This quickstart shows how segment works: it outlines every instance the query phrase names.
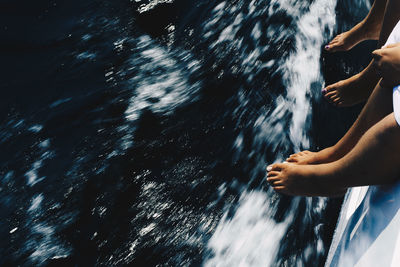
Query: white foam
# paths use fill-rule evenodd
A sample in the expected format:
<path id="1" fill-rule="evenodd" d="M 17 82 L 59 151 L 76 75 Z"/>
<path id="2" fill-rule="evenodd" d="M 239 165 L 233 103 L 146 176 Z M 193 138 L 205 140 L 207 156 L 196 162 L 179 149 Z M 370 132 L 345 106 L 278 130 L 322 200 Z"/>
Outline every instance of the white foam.
<path id="1" fill-rule="evenodd" d="M 239 207 L 231 219 L 226 212 L 219 223 L 213 235 L 209 241 L 208 246 L 212 251 L 212 257 L 205 262 L 204 266 L 270 266 L 273 262 L 279 246 L 273 241 L 279 241 L 283 236 L 286 231 L 288 224 L 291 218 L 289 215 L 283 223 L 276 223 L 272 218 L 270 203 L 271 199 L 264 192 L 258 191 L 252 192 L 245 192 L 241 195 Z"/>
<path id="2" fill-rule="evenodd" d="M 312 96 L 311 85 L 316 84 L 322 87 L 323 81 L 320 72 L 320 48 L 323 44 L 325 34 L 327 30 L 332 29 L 335 21 L 335 8 L 336 2 L 332 0 L 317 0 L 312 3 L 307 11 L 303 13 L 305 2 L 287 0 L 280 1 L 274 0 L 267 4 L 263 3 L 254 4 L 254 1 L 249 4 L 249 13 L 245 16 L 256 16 L 263 12 L 270 16 L 281 10 L 293 18 L 297 25 L 297 30 L 295 40 L 295 52 L 283 60 L 274 60 L 261 64 L 260 55 L 270 47 L 267 45 L 262 46 L 257 39 L 261 36 L 258 24 L 252 29 L 251 35 L 254 40 L 255 48 L 249 52 L 242 50 L 242 65 L 250 83 L 253 78 L 253 74 L 258 72 L 263 68 L 269 68 L 277 64 L 279 73 L 283 73 L 283 81 L 286 88 L 286 94 L 275 97 L 274 110 L 266 110 L 260 114 L 254 125 L 248 125 L 254 130 L 252 152 L 241 152 L 245 134 L 239 133 L 234 146 L 238 153 L 247 153 L 241 156 L 257 160 L 258 164 L 249 175 L 250 181 L 256 178 L 265 167 L 264 156 L 264 147 L 268 144 L 271 150 L 278 153 L 277 161 L 282 160 L 291 149 L 298 150 L 309 145 L 307 134 L 310 124 L 310 96 Z M 300 204 L 299 200 L 294 200 L 288 210 L 288 215 L 284 222 L 278 223 L 271 218 L 277 211 L 277 207 L 271 203 L 275 200 L 279 201 L 279 196 L 270 191 L 266 192 L 260 191 L 252 192 L 244 191 L 241 195 L 236 211 L 232 217 L 225 214 L 216 229 L 208 244 L 212 252 L 205 262 L 205 266 L 270 266 L 276 263 L 276 253 L 287 229 L 293 222 L 294 214 Z M 322 198 L 310 199 L 306 200 L 306 216 L 302 219 L 305 225 L 312 225 L 313 215 L 322 213 L 326 205 L 326 200 Z M 224 30 L 212 47 L 223 41 L 234 40 L 231 45 L 239 50 L 241 45 L 241 36 L 227 36 L 228 33 L 235 34 L 239 31 L 233 23 Z M 213 11 L 214 17 L 205 25 L 206 37 L 211 36 L 211 32 L 229 10 L 216 9 Z M 281 39 L 286 38 L 287 30 L 282 26 L 270 27 L 262 34 L 266 34 L 268 39 L 274 38 L 278 44 Z M 323 244 L 319 232 L 320 227 L 315 227 L 315 242 L 307 247 L 303 253 L 305 259 L 311 256 L 314 243 L 320 254 L 324 251 Z M 238 97 L 241 103 L 237 110 L 239 119 L 241 110 L 245 113 L 250 108 L 245 93 L 238 92 Z M 301 266 L 301 260 L 294 255 L 292 261 Z M 256 5 L 264 5 L 268 10 L 266 11 Z M 289 120 L 289 131 L 287 131 L 287 124 Z"/>
<path id="3" fill-rule="evenodd" d="M 191 60 L 188 54 L 174 54 L 182 60 L 178 62 L 175 57 L 171 56 L 170 52 L 164 48 L 153 44 L 150 38 L 143 36 L 139 44 L 141 48 L 141 60 L 144 62 L 138 66 L 138 73 L 130 82 L 136 88 L 134 95 L 131 99 L 131 103 L 125 113 L 128 120 L 133 121 L 137 120 L 144 109 L 149 109 L 154 112 L 167 115 L 172 113 L 179 105 L 193 101 L 193 97 L 199 88 L 199 84 L 192 84 L 188 81 L 190 74 L 197 71 L 199 66 L 195 60 Z"/>
<path id="4" fill-rule="evenodd" d="M 27 246 L 34 250 L 33 251 L 30 256 L 31 262 L 37 264 L 41 264 L 45 261 L 50 258 L 63 258 L 70 254 L 70 251 L 57 242 L 57 238 L 55 236 L 55 229 L 52 227 L 42 223 L 38 223 L 32 226 L 32 233 L 36 235 L 36 236 L 32 235 L 32 239 L 27 241 Z M 39 237 L 38 239 L 37 234 Z"/>
<path id="5" fill-rule="evenodd" d="M 39 161 L 34 162 L 31 169 L 25 173 L 25 175 L 27 179 L 27 184 L 30 186 L 32 186 L 41 181 L 45 178 L 43 177 L 39 177 L 38 175 L 38 171 L 41 166 L 42 166 L 42 160 L 37 160 Z"/>
<path id="6" fill-rule="evenodd" d="M 138 12 L 142 13 L 150 10 L 157 6 L 158 4 L 167 3 L 173 3 L 174 0 L 153 0 L 146 4 L 143 4 L 139 7 Z M 136 2 L 140 2 L 140 0 L 135 0 Z"/>
<path id="7" fill-rule="evenodd" d="M 34 125 L 30 127 L 29 130 L 35 133 L 37 133 L 41 131 L 43 127 L 42 125 Z"/>
<path id="8" fill-rule="evenodd" d="M 43 196 L 44 195 L 40 194 L 36 196 L 32 199 L 32 200 L 30 208 L 28 210 L 29 212 L 36 211 L 40 206 L 43 200 Z"/>

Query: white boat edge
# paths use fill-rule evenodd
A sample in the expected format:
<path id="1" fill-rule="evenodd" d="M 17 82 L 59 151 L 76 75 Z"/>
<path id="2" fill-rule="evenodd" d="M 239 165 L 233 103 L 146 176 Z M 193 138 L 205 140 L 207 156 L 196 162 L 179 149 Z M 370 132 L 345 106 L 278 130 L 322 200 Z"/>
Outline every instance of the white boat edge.
<path id="1" fill-rule="evenodd" d="M 324 267 L 339 266 L 355 266 L 359 267 L 376 266 L 387 266 L 396 267 L 400 266 L 400 184 L 396 184 L 389 187 L 379 187 L 373 186 L 357 187 L 349 189 L 344 199 L 332 241 Z M 388 216 L 384 216 L 387 212 Z"/>

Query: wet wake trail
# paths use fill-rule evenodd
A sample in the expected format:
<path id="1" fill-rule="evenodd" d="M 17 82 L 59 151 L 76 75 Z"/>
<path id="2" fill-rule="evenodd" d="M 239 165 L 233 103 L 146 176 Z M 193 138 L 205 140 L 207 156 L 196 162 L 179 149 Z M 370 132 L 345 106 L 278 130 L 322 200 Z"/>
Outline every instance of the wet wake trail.
<path id="1" fill-rule="evenodd" d="M 274 193 L 265 181 L 265 164 L 281 161 L 289 154 L 304 149 L 317 149 L 334 143 L 351 123 L 360 107 L 338 112 L 321 100 L 320 91 L 324 84 L 357 71 L 368 59 L 354 61 L 355 55 L 365 53 L 373 44 L 346 55 L 335 57 L 321 53 L 321 46 L 338 31 L 359 19 L 348 15 L 357 9 L 361 17 L 369 9 L 365 2 L 337 2 L 333 0 L 171 1 L 123 0 L 108 2 L 94 0 L 61 2 L 39 0 L 34 3 L 23 1 L 23 9 L 12 1 L 1 3 L 2 74 L 0 108 L 0 225 L 0 265 L 47 266 L 62 264 L 84 266 L 317 266 L 323 264 L 337 215 L 340 199 L 287 197 Z M 336 25 L 336 13 L 345 23 Z"/>

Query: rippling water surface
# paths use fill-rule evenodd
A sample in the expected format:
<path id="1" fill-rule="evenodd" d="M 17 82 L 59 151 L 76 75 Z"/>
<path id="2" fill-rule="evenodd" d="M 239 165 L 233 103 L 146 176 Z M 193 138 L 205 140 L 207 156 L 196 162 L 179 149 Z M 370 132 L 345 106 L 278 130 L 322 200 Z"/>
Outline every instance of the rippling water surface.
<path id="1" fill-rule="evenodd" d="M 113 266 L 320 266 L 324 262 L 337 215 L 340 199 L 286 197 L 273 192 L 264 181 L 266 164 L 283 160 L 291 153 L 304 149 L 318 149 L 334 144 L 349 126 L 360 108 L 337 110 L 321 100 L 320 91 L 324 85 L 356 73 L 370 60 L 366 56 L 375 44 L 367 43 L 346 54 L 328 55 L 321 53 L 321 48 L 335 33 L 347 29 L 367 13 L 369 2 L 325 0 L 147 1 L 137 0 L 27 1 L 3 1 L 0 5 L 1 72 L 0 125 L 0 265 L 45 266 L 65 264 L 83 266 L 101 265 Z"/>

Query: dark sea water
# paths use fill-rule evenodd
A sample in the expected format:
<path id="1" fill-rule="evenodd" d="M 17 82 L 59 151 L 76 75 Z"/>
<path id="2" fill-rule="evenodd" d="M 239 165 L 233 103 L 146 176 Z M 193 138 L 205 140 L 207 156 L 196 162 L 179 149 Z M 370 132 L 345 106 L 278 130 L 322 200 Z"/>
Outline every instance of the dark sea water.
<path id="1" fill-rule="evenodd" d="M 266 164 L 283 160 L 291 153 L 304 149 L 320 149 L 335 143 L 352 123 L 361 107 L 337 110 L 321 99 L 320 91 L 323 86 L 356 73 L 368 63 L 375 42 L 362 44 L 349 53 L 325 54 L 321 48 L 333 35 L 349 28 L 368 12 L 369 3 L 357 0 L 238 0 L 234 1 L 188 0 L 143 1 L 139 0 L 0 1 L 0 89 L 0 266 L 281 266 L 323 266 L 342 199 L 287 197 L 274 193 L 264 181 Z"/>

